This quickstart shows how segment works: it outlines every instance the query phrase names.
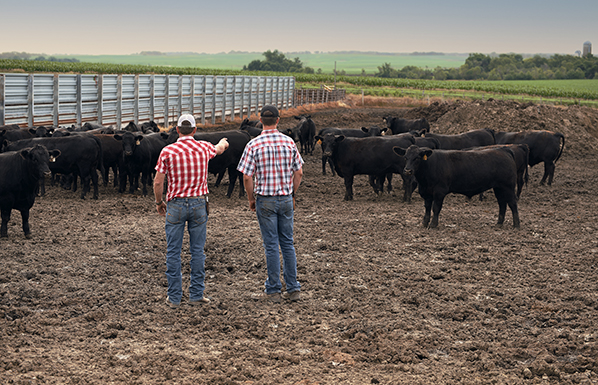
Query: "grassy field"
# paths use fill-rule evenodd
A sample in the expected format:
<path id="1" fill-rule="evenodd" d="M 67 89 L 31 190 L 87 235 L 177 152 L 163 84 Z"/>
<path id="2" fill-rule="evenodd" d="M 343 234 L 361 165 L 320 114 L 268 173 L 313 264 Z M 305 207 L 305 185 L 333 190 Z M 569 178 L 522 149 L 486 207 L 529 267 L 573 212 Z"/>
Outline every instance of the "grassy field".
<path id="1" fill-rule="evenodd" d="M 363 53 L 285 53 L 285 57 L 293 59 L 298 56 L 304 64 L 316 70 L 320 69 L 325 73 L 333 73 L 335 64 L 338 72 L 344 71 L 348 74 L 360 74 L 363 68 L 370 75 L 378 72 L 378 67 L 389 62 L 393 68 L 399 69 L 405 66 L 410 66 L 434 68 L 438 66 L 445 68 L 453 68 L 460 67 L 469 56 L 466 54 L 422 55 L 399 54 Z M 234 53 L 204 54 L 131 55 L 71 55 L 67 56 L 55 55 L 60 58 L 74 58 L 83 62 L 96 63 L 127 64 L 138 64 L 158 66 L 187 67 L 193 67 L 217 69 L 239 70 L 254 60 L 264 60 L 262 53 Z"/>

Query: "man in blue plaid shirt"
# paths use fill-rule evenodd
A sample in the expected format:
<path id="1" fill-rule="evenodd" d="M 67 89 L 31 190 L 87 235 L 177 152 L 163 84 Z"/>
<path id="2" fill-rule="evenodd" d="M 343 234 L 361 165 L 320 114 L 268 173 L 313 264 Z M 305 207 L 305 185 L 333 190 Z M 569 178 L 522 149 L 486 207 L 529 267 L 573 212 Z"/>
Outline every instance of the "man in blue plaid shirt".
<path id="1" fill-rule="evenodd" d="M 301 182 L 303 161 L 293 140 L 277 130 L 280 115 L 278 109 L 270 104 L 262 108 L 260 117 L 263 127 L 262 133 L 247 144 L 237 169 L 245 175 L 243 179 L 251 210 L 256 212 L 262 236 L 266 256 L 268 275 L 265 285 L 265 299 L 277 303 L 283 298 L 298 301 L 301 287 L 297 279 L 297 264 L 293 238 L 294 196 Z M 279 246 L 282 253 L 284 279 L 287 292 L 281 295 L 282 286 L 280 278 L 280 259 Z"/>

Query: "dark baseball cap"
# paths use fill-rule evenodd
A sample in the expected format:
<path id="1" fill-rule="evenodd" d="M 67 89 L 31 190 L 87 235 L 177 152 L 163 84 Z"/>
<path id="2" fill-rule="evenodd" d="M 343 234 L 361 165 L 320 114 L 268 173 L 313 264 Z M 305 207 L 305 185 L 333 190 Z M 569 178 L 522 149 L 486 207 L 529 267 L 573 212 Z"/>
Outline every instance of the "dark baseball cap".
<path id="1" fill-rule="evenodd" d="M 277 108 L 275 106 L 271 105 L 266 105 L 262 107 L 261 112 L 261 116 L 264 117 L 279 117 L 279 112 Z"/>

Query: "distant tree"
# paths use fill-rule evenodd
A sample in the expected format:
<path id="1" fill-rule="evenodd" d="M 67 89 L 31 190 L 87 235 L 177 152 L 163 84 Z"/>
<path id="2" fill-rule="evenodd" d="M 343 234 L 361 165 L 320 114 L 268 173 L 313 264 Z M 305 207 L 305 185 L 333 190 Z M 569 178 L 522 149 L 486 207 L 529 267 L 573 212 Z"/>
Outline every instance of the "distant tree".
<path id="1" fill-rule="evenodd" d="M 243 67 L 243 70 L 254 71 L 290 72 L 298 72 L 313 73 L 313 69 L 309 67 L 304 68 L 301 60 L 297 57 L 292 60 L 285 57 L 285 55 L 277 50 L 271 51 L 269 50 L 263 53 L 265 60 L 253 60 L 248 65 Z"/>
<path id="2" fill-rule="evenodd" d="M 378 66 L 378 73 L 374 76 L 378 77 L 385 78 L 395 78 L 398 76 L 398 72 L 393 68 L 392 68 L 390 63 L 385 63 L 381 66 Z"/>

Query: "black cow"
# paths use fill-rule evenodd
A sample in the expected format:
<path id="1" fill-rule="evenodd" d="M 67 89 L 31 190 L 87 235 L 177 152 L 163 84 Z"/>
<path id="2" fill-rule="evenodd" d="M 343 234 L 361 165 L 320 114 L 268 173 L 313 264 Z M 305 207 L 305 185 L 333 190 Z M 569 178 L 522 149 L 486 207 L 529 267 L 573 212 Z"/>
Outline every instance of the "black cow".
<path id="1" fill-rule="evenodd" d="M 102 144 L 103 158 L 103 165 L 104 167 L 102 175 L 103 179 L 103 185 L 107 186 L 109 179 L 109 173 L 111 169 L 113 173 L 113 186 L 118 188 L 119 182 L 119 172 L 123 169 L 124 165 L 123 149 L 122 142 L 113 137 L 115 135 L 105 134 L 93 134 L 99 139 Z"/>
<path id="2" fill-rule="evenodd" d="M 237 171 L 237 167 L 247 143 L 251 140 L 251 136 L 245 130 L 230 130 L 226 131 L 203 133 L 196 133 L 193 137 L 197 140 L 204 140 L 216 145 L 222 138 L 226 138 L 229 143 L 229 147 L 222 154 L 218 155 L 209 161 L 208 168 L 208 172 L 218 176 L 214 187 L 218 187 L 226 171 L 228 170 L 229 182 L 228 190 L 226 195 L 230 198 L 238 178 L 240 185 L 239 197 L 244 196 L 244 189 L 242 185 L 242 174 Z M 167 137 L 167 143 L 174 143 L 178 138 L 178 134 L 174 128 L 169 134 L 162 133 L 163 137 Z"/>
<path id="3" fill-rule="evenodd" d="M 481 150 L 499 148 L 509 148 L 513 153 L 515 161 L 517 168 L 517 198 L 520 197 L 523 186 L 527 185 L 529 177 L 528 169 L 529 157 L 529 147 L 525 144 L 505 144 L 501 145 L 494 145 L 481 147 L 477 147 L 470 149 L 465 150 Z M 480 200 L 484 199 L 483 192 L 480 195 Z"/>
<path id="4" fill-rule="evenodd" d="M 161 131 L 160 130 L 157 124 L 153 121 L 148 121 L 150 122 L 145 122 L 140 125 L 139 127 L 141 131 L 147 134 L 154 132 L 156 133 Z"/>
<path id="5" fill-rule="evenodd" d="M 262 129 L 260 125 L 260 128 L 253 125 L 243 124 L 240 126 L 240 130 L 246 132 L 253 138 L 254 138 L 258 136 L 262 133 Z"/>
<path id="6" fill-rule="evenodd" d="M 460 134 L 453 135 L 449 135 L 430 133 L 426 133 L 423 137 L 436 139 L 440 145 L 439 149 L 448 150 L 461 150 L 469 148 L 492 145 L 495 144 L 494 130 L 486 128 L 484 129 L 480 129 L 474 130 Z"/>
<path id="7" fill-rule="evenodd" d="M 148 194 L 147 185 L 151 183 L 152 177 L 160 152 L 166 143 L 162 136 L 156 133 L 148 134 L 145 135 L 139 132 L 127 132 L 114 134 L 113 137 L 122 142 L 122 160 L 119 172 L 119 192 L 122 193 L 126 190 L 127 178 L 129 182 L 129 193 L 133 194 L 139 187 L 139 180 L 141 177 L 142 191 L 143 197 Z"/>
<path id="8" fill-rule="evenodd" d="M 430 227 L 434 228 L 438 226 L 438 218 L 446 195 L 450 193 L 457 193 L 465 195 L 470 198 L 489 189 L 493 189 L 499 205 L 498 225 L 503 225 L 507 204 L 512 211 L 514 228 L 520 226 L 515 189 L 517 181 L 517 166 L 513 150 L 507 147 L 464 151 L 454 150 L 434 150 L 413 145 L 406 150 L 398 147 L 393 148 L 397 154 L 405 156 L 405 173 L 415 175 L 419 186 L 418 190 L 425 202 L 425 214 L 423 220 L 423 226 L 428 227 L 432 208 L 434 213 Z"/>
<path id="9" fill-rule="evenodd" d="M 0 130 L 0 144 L 6 144 L 6 142 L 13 142 L 19 140 L 32 138 L 37 137 L 47 137 L 51 136 L 53 129 L 49 129 L 44 126 L 40 126 L 35 128 L 4 129 Z"/>
<path id="10" fill-rule="evenodd" d="M 346 190 L 344 200 L 353 200 L 353 191 L 352 187 L 354 176 L 362 174 L 370 176 L 370 183 L 376 192 L 381 190 L 381 186 L 376 185 L 376 181 L 382 181 L 387 174 L 397 173 L 403 175 L 404 164 L 404 157 L 396 155 L 393 151 L 393 147 L 400 146 L 406 146 L 413 141 L 412 135 L 410 141 L 401 136 L 353 138 L 327 133 L 321 139 L 324 152 L 331 158 L 337 174 L 344 178 Z M 403 179 L 406 195 L 403 199 L 407 200 L 411 189 L 410 180 Z"/>
<path id="11" fill-rule="evenodd" d="M 249 126 L 259 128 L 263 128 L 263 126 L 260 120 L 250 120 L 247 118 L 245 118 L 242 122 L 241 126 Z"/>
<path id="12" fill-rule="evenodd" d="M 60 154 L 60 150 L 53 150 L 49 152 L 44 146 L 36 145 L 34 147 L 21 149 L 20 151 L 12 151 L 0 154 L 0 208 L 1 216 L 0 237 L 5 238 L 8 236 L 7 227 L 13 209 L 20 211 L 22 219 L 22 228 L 27 239 L 31 238 L 31 234 L 29 222 L 29 213 L 34 203 L 39 182 L 50 172 L 49 163 L 54 161 Z"/>
<path id="13" fill-rule="evenodd" d="M 438 149 L 440 145 L 435 138 L 431 138 L 415 136 L 409 133 L 404 133 L 391 136 L 384 136 L 387 137 L 404 137 L 404 142 L 398 145 L 398 147 L 407 148 L 411 145 L 414 144 L 419 147 L 427 147 L 433 149 Z M 404 199 L 407 203 L 411 203 L 411 197 L 413 192 L 417 186 L 417 182 L 414 176 L 401 175 L 404 181 L 404 186 L 409 187 L 409 190 L 405 190 L 404 195 Z M 369 184 L 376 186 L 374 191 L 378 193 L 377 186 L 382 193 L 384 182 L 387 181 L 387 191 L 389 194 L 392 190 L 392 178 L 393 174 L 387 174 L 385 179 L 375 181 L 373 184 L 371 179 Z"/>
<path id="14" fill-rule="evenodd" d="M 544 174 L 540 183 L 542 186 L 548 179 L 548 185 L 552 184 L 555 168 L 555 164 L 562 154 L 565 144 L 565 136 L 561 133 L 542 130 L 541 131 L 531 130 L 533 131 L 515 132 L 495 132 L 496 144 L 527 144 L 529 148 L 529 166 L 532 167 L 539 163 L 544 162 Z"/>
<path id="15" fill-rule="evenodd" d="M 387 124 L 387 128 L 394 135 L 402 133 L 415 132 L 419 132 L 423 131 L 427 133 L 430 131 L 430 126 L 428 122 L 425 118 L 414 120 L 410 120 L 401 118 L 393 117 L 383 117 L 383 121 Z"/>
<path id="16" fill-rule="evenodd" d="M 302 154 L 313 154 L 313 152 L 315 145 L 316 126 L 312 119 L 310 115 L 300 115 L 298 116 L 294 116 L 295 119 L 299 120 L 298 129 L 298 133 L 301 150 L 300 150 Z"/>
<path id="17" fill-rule="evenodd" d="M 326 163 L 329 163 L 333 177 L 335 174 L 335 169 L 329 152 L 324 150 L 323 138 L 326 134 L 339 135 L 352 138 L 361 138 L 373 136 L 381 136 L 386 129 L 382 129 L 375 125 L 369 128 L 363 127 L 359 129 L 341 128 L 329 127 L 321 129 L 318 133 L 314 140 L 320 142 L 322 150 L 322 174 L 326 176 Z"/>
<path id="18" fill-rule="evenodd" d="M 62 137 L 36 138 L 20 140 L 12 143 L 4 147 L 4 151 L 16 151 L 39 144 L 44 146 L 50 151 L 56 149 L 60 151 L 61 155 L 56 162 L 50 163 L 50 169 L 52 173 L 66 175 L 72 174 L 81 178 L 82 187 L 81 198 L 84 199 L 86 194 L 90 191 L 90 182 L 93 183 L 94 191 L 93 198 L 98 200 L 98 180 L 97 169 L 103 170 L 103 155 L 100 141 L 92 135 L 71 135 L 73 136 Z M 44 190 L 44 186 L 42 182 L 42 189 L 41 193 L 43 196 Z M 75 183 L 73 191 L 76 191 L 76 181 Z"/>

